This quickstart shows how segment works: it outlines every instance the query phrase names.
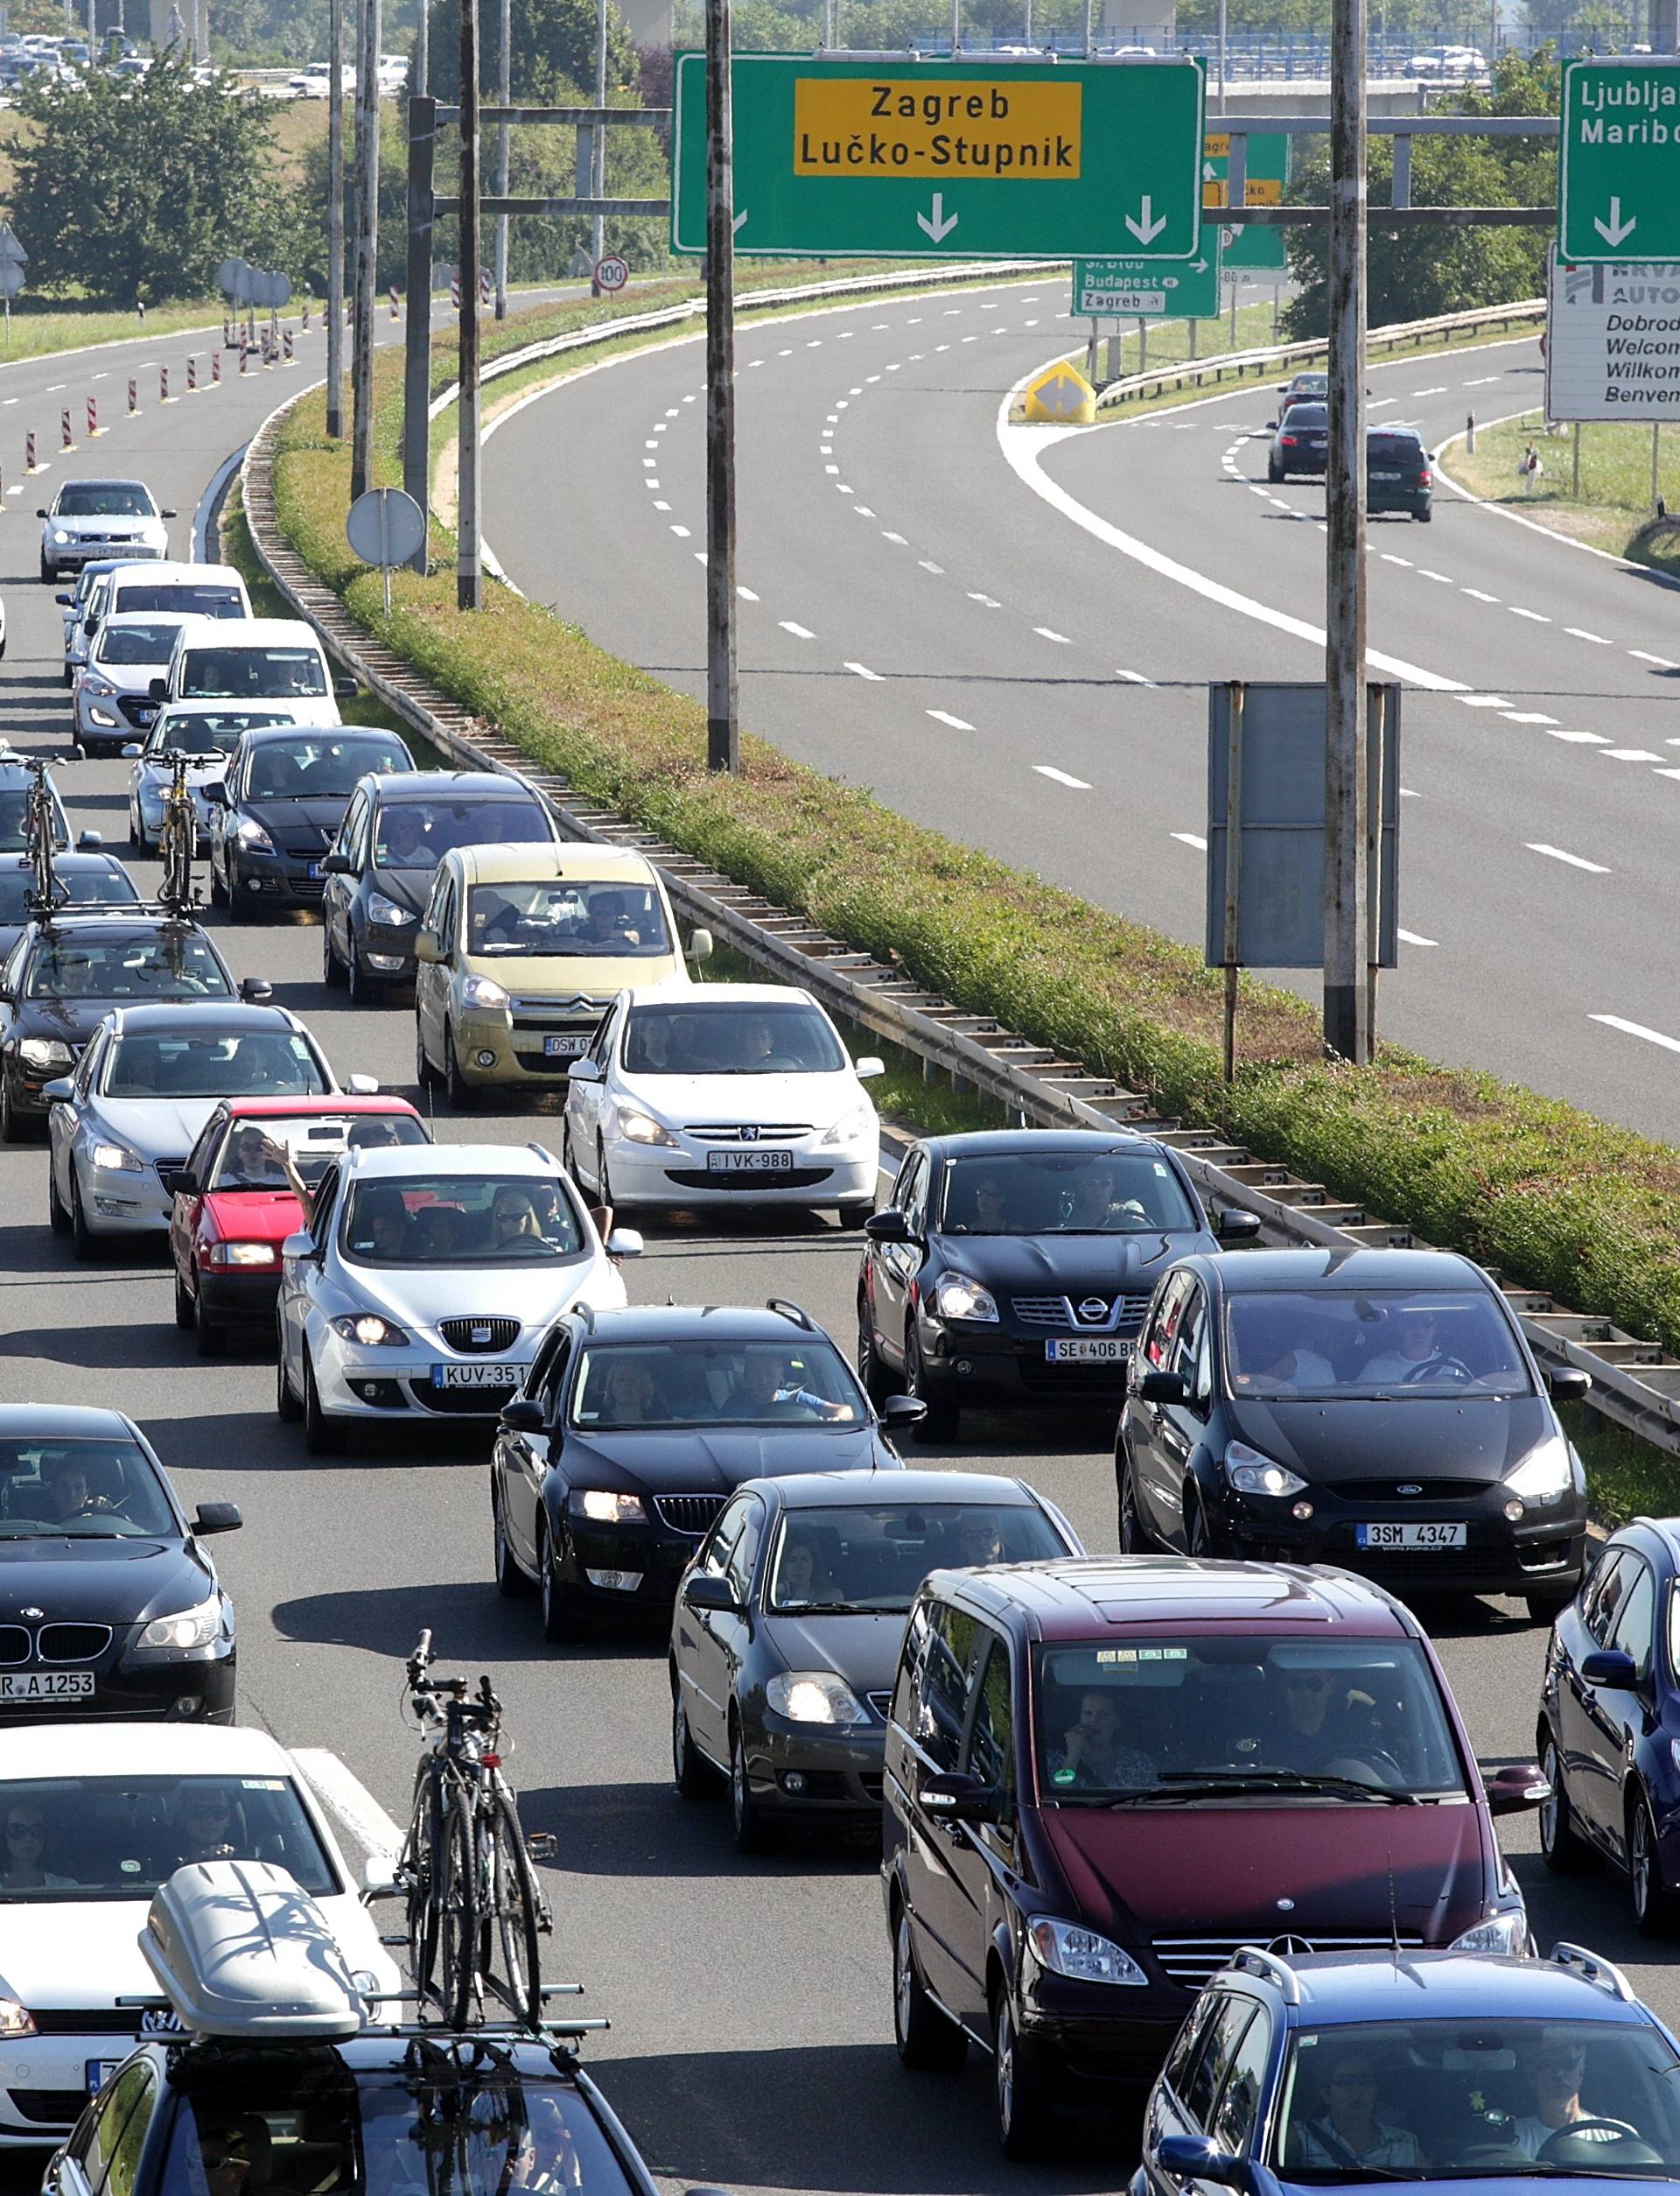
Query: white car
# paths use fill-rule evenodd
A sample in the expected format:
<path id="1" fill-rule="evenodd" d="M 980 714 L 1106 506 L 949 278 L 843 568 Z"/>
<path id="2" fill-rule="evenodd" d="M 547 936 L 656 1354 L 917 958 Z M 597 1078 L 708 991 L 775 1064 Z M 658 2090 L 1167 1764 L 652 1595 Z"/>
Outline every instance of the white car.
<path id="1" fill-rule="evenodd" d="M 885 1072 L 879 1058 L 852 1061 L 828 1015 L 808 993 L 788 986 L 718 983 L 697 987 L 679 998 L 649 999 L 623 993 L 608 1012 L 586 1058 L 571 1066 L 566 1110 L 566 1154 L 574 1175 L 591 1185 L 600 1203 L 618 1207 L 738 1205 L 745 1202 L 837 1210 L 843 1226 L 859 1228 L 874 1208 L 879 1153 L 879 1120 L 863 1083 Z"/>
<path id="2" fill-rule="evenodd" d="M 73 689 L 73 743 L 85 755 L 116 753 L 150 729 L 159 706 L 150 693 L 152 683 L 165 674 L 181 623 L 179 617 L 136 612 L 108 614 L 99 625 Z"/>
<path id="3" fill-rule="evenodd" d="M 242 709 L 214 704 L 179 703 L 162 705 L 144 741 L 127 744 L 121 752 L 131 762 L 128 804 L 130 845 L 144 853 L 153 850 L 162 828 L 165 799 L 173 777 L 172 761 L 178 754 L 188 758 L 186 785 L 193 802 L 197 832 L 208 838 L 215 810 L 203 792 L 206 783 L 224 781 L 228 758 L 243 731 L 295 723 L 291 712 L 284 708 Z"/>
<path id="4" fill-rule="evenodd" d="M 313 1198 L 308 1231 L 285 1239 L 278 1301 L 277 1409 L 284 1419 L 303 1418 L 311 1454 L 332 1449 L 347 1422 L 494 1418 L 523 1383 L 538 1345 L 556 1316 L 576 1305 L 618 1308 L 627 1300 L 617 1262 L 641 1252 L 640 1236 L 618 1229 L 605 1239 L 556 1157 L 536 1145 L 472 1145 L 350 1149 L 324 1174 Z"/>
<path id="5" fill-rule="evenodd" d="M 76 673 L 86 661 L 88 646 L 108 600 L 108 590 L 102 583 L 131 559 L 89 559 L 80 567 L 74 588 L 61 592 L 55 599 L 60 609 L 63 632 L 64 683 L 74 687 Z"/>
<path id="6" fill-rule="evenodd" d="M 172 509 L 161 509 L 144 483 L 135 480 L 79 479 L 64 481 L 52 504 L 37 509 L 42 523 L 39 552 L 40 578 L 51 583 L 60 570 L 77 567 L 92 558 L 167 558 L 169 550 L 166 522 L 178 515 Z"/>
<path id="7" fill-rule="evenodd" d="M 261 706 L 277 702 L 298 724 L 333 728 L 342 724 L 338 701 L 355 695 L 356 681 L 332 675 L 321 640 L 312 628 L 301 621 L 267 619 L 228 620 L 190 614 L 181 620 L 174 651 L 156 698 L 161 701 L 226 701 L 236 705 Z"/>
<path id="8" fill-rule="evenodd" d="M 284 1866 L 322 1910 L 352 1972 L 371 1977 L 369 1990 L 399 1989 L 398 1971 L 350 1877 L 324 1810 L 290 1754 L 265 1732 L 251 1729 L 109 1722 L 91 1733 L 86 1723 L 46 1723 L 9 1730 L 0 1764 L 0 1819 L 11 1887 L 0 1889 L 0 2148 L 42 2148 L 61 2143 L 86 2102 L 142 2034 L 175 2031 L 177 2025 L 137 1943 L 153 1892 L 180 1865 L 199 1859 L 234 1856 Z M 16 1887 L 20 1868 L 41 1877 L 38 1889 Z"/>

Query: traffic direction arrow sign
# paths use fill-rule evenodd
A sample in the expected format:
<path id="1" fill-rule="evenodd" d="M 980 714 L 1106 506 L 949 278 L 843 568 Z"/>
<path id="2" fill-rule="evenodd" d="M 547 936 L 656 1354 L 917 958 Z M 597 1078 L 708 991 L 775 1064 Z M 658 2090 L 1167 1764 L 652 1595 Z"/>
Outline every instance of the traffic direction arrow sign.
<path id="1" fill-rule="evenodd" d="M 1136 257 L 1078 257 L 1073 263 L 1072 314 L 1076 318 L 1149 316 L 1165 319 L 1217 319 L 1221 312 L 1221 277 L 1220 231 L 1210 224 L 1203 229 L 1203 251 L 1194 260 L 1170 265 Z"/>
<path id="2" fill-rule="evenodd" d="M 9 222 L 0 222 L 0 265 L 23 266 L 27 263 L 28 256 Z"/>
<path id="3" fill-rule="evenodd" d="M 1199 256 L 1204 67 L 1194 58 L 1053 63 L 969 55 L 948 60 L 838 60 L 774 53 L 736 55 L 732 66 L 736 247 L 739 253 L 802 256 L 1069 256 L 1114 242 L 1116 211 L 1142 256 L 1182 262 Z M 705 250 L 705 72 L 703 54 L 684 52 L 676 58 L 672 151 L 672 249 L 696 256 Z"/>
<path id="4" fill-rule="evenodd" d="M 1564 66 L 1560 139 L 1558 246 L 1563 257 L 1578 263 L 1623 261 L 1634 254 L 1645 262 L 1680 261 L 1680 60 L 1661 57 L 1568 62 Z"/>

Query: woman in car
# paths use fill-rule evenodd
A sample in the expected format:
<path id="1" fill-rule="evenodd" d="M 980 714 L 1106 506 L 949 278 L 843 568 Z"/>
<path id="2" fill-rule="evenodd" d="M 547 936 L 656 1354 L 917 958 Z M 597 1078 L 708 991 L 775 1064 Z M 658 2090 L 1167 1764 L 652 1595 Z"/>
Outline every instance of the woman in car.
<path id="1" fill-rule="evenodd" d="M 4 1851 L 0 1859 L 0 1890 L 7 1892 L 74 1888 L 74 1879 L 53 1874 L 41 1866 L 48 1835 L 40 1807 L 23 1798 L 13 1800 L 6 1810 L 4 1827 Z"/>

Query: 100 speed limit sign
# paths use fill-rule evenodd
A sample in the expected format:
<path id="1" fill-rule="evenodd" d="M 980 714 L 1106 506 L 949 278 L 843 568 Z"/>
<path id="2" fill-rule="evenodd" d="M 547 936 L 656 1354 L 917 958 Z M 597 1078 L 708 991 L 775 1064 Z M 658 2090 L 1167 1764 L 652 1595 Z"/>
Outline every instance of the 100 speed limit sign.
<path id="1" fill-rule="evenodd" d="M 593 270 L 593 277 L 596 286 L 604 292 L 614 293 L 622 290 L 628 283 L 630 272 L 626 261 L 620 255 L 606 255 L 597 263 Z"/>

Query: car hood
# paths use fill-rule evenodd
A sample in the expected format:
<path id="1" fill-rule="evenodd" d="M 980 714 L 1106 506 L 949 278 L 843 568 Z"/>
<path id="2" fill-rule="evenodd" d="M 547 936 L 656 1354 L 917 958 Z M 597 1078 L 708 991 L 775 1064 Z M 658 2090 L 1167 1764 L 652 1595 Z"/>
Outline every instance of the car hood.
<path id="1" fill-rule="evenodd" d="M 144 1157 L 160 1158 L 187 1154 L 220 1100 L 217 1098 L 122 1099 L 101 1097 L 89 1114 L 88 1126 L 108 1128 L 114 1137 Z"/>
<path id="2" fill-rule="evenodd" d="M 25 1603 L 43 1609 L 47 1622 L 94 1622 L 122 1625 L 178 1612 L 205 1601 L 214 1584 L 207 1568 L 190 1556 L 180 1540 L 130 1538 L 92 1540 L 74 1535 L 39 1540 L 0 1540 L 0 1622 L 14 1622 Z M 6 1925 L 0 1908 L 0 1960 L 4 1960 Z"/>
<path id="3" fill-rule="evenodd" d="M 520 1341 L 529 1350 L 551 1322 L 578 1299 L 601 1308 L 622 1305 L 626 1297 L 616 1267 L 585 1254 L 541 1266 L 426 1268 L 346 1265 L 342 1275 L 356 1301 L 388 1315 L 397 1324 L 424 1328 L 452 1316 L 510 1316 L 523 1323 Z"/>
<path id="4" fill-rule="evenodd" d="M 80 998 L 62 1000 L 34 999 L 19 1001 L 16 1033 L 20 1038 L 32 1036 L 60 1040 L 79 1047 L 85 1044 L 118 1001 Z"/>
<path id="5" fill-rule="evenodd" d="M 292 1191 L 278 1189 L 221 1190 L 206 1195 L 202 1203 L 214 1232 L 223 1239 L 280 1243 L 304 1225 L 300 1203 Z"/>
<path id="6" fill-rule="evenodd" d="M 304 844 L 318 837 L 323 845 L 336 833 L 348 805 L 349 795 L 341 798 L 322 796 L 243 803 L 239 816 L 256 820 L 277 845 Z"/>
<path id="7" fill-rule="evenodd" d="M 887 1615 L 812 1616 L 767 1616 L 762 1620 L 765 1637 L 789 1670 L 829 1669 L 842 1677 L 859 1696 L 888 1689 L 892 1682 L 903 1642 L 907 1615 L 902 1612 Z"/>
<path id="8" fill-rule="evenodd" d="M 830 1073 L 756 1075 L 748 1073 L 685 1076 L 640 1076 L 623 1078 L 626 1091 L 660 1119 L 676 1126 L 690 1122 L 805 1123 L 824 1131 L 857 1106 L 864 1094 L 854 1075 L 844 1070 Z"/>
<path id="9" fill-rule="evenodd" d="M 1229 1404 L 1230 1422 L 1241 1439 L 1311 1480 L 1460 1479 L 1485 1484 L 1502 1477 L 1556 1429 L 1553 1414 L 1545 1398 L 1529 1395 L 1507 1401 L 1408 1399 L 1390 1403 L 1361 1400 L 1278 1403 L 1247 1400 Z"/>
<path id="10" fill-rule="evenodd" d="M 376 891 L 416 916 L 424 909 L 435 872 L 435 866 L 431 868 L 377 869 L 369 873 L 364 881 L 368 890 Z"/>
<path id="11" fill-rule="evenodd" d="M 571 1483 L 634 1491 L 726 1493 L 749 1479 L 816 1471 L 899 1468 L 899 1461 L 870 1427 L 854 1429 L 802 1427 L 781 1430 L 720 1427 L 670 1432 L 617 1431 L 604 1438 L 569 1432 L 564 1451 L 566 1476 Z"/>
<path id="12" fill-rule="evenodd" d="M 1038 1816 L 1072 1900 L 1070 1912 L 1118 1942 L 1201 1937 L 1270 1941 L 1272 1937 L 1386 1939 L 1390 1932 L 1390 1877 L 1394 1923 L 1402 1937 L 1438 1945 L 1481 1919 L 1491 1888 L 1484 1862 L 1479 1811 L 1473 1804 L 1374 1807 L 1333 1801 L 1323 1805 L 1145 1807 L 1131 1810 L 1049 1807 Z"/>
<path id="13" fill-rule="evenodd" d="M 578 996 L 610 1002 L 622 989 L 633 985 L 639 1000 L 675 992 L 687 993 L 695 987 L 685 965 L 674 952 L 668 956 L 591 958 L 568 955 L 533 955 L 461 954 L 458 965 L 464 972 L 486 977 L 500 984 L 517 997 L 564 1001 Z"/>
<path id="14" fill-rule="evenodd" d="M 164 530 L 164 522 L 158 517 L 144 517 L 133 515 L 60 515 L 48 519 L 44 524 L 48 534 L 60 531 L 76 538 L 92 535 L 116 541 L 152 539 Z"/>
<path id="15" fill-rule="evenodd" d="M 172 768 L 160 761 L 148 761 L 134 764 L 133 773 L 137 789 L 145 792 L 160 794 L 166 790 L 172 778 Z M 188 787 L 197 788 L 225 775 L 228 763 L 226 754 L 207 758 L 202 762 L 190 764 L 186 772 Z"/>
<path id="16" fill-rule="evenodd" d="M 1037 1237 L 992 1236 L 942 1232 L 930 1242 L 941 1259 L 995 1290 L 1026 1294 L 1052 1292 L 1071 1295 L 1076 1303 L 1083 1294 L 1110 1294 L 1150 1292 L 1167 1265 L 1189 1252 L 1216 1248 L 1210 1235 L 1199 1230 L 1116 1235 L 1078 1235 Z"/>
<path id="17" fill-rule="evenodd" d="M 88 663 L 88 676 L 102 678 L 120 694 L 130 696 L 148 695 L 151 681 L 164 675 L 168 667 L 167 657 L 155 663 Z"/>

